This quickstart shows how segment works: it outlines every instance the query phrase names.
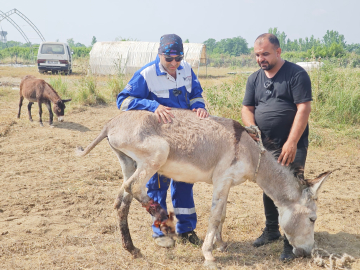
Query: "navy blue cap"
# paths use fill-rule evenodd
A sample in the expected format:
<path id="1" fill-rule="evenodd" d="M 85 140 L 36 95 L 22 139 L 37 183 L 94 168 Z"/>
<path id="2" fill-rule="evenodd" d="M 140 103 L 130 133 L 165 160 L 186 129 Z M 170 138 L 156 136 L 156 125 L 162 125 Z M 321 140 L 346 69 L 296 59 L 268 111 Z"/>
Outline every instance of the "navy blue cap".
<path id="1" fill-rule="evenodd" d="M 163 35 L 160 39 L 160 46 L 158 50 L 159 55 L 160 54 L 171 55 L 183 55 L 183 46 L 182 39 L 178 36 L 175 34 L 165 34 L 167 35 Z"/>

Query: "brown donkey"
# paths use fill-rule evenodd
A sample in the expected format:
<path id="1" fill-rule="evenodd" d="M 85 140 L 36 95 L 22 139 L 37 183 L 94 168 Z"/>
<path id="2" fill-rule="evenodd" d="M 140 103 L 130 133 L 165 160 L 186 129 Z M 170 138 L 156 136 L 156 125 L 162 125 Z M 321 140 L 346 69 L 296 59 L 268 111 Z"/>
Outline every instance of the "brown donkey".
<path id="1" fill-rule="evenodd" d="M 222 227 L 225 219 L 227 198 L 231 186 L 240 184 L 247 180 L 255 181 L 274 202 L 279 211 L 279 222 L 294 250 L 295 255 L 302 256 L 310 254 L 314 244 L 314 225 L 316 218 L 316 201 L 319 188 L 331 172 L 324 173 L 315 179 L 309 180 L 299 179 L 294 175 L 295 171 L 289 167 L 281 166 L 269 151 L 262 152 L 260 148 L 241 125 L 234 120 L 211 116 L 205 119 L 198 118 L 195 113 L 188 110 L 171 109 L 175 117 L 172 122 L 167 124 L 159 123 L 157 117 L 154 113 L 145 111 L 126 111 L 115 117 L 106 124 L 98 137 L 83 150 L 79 146 L 78 151 L 79 156 L 87 155 L 102 139 L 107 138 L 109 145 L 118 157 L 123 171 L 124 181 L 114 205 L 118 212 L 120 231 L 122 235 L 124 248 L 135 256 L 139 256 L 139 250 L 133 245 L 128 225 L 128 215 L 131 202 L 134 196 L 156 219 L 155 225 L 160 227 L 165 233 L 173 231 L 171 217 L 168 219 L 167 213 L 159 204 L 148 197 L 146 190 L 146 182 L 157 172 L 175 180 L 189 183 L 206 182 L 213 185 L 213 197 L 208 229 L 202 249 L 205 259 L 205 264 L 211 268 L 216 268 L 215 258 L 212 254 L 214 242 L 221 251 L 225 250 L 226 244 L 222 239 Z"/>
<path id="2" fill-rule="evenodd" d="M 60 97 L 57 93 L 52 87 L 52 86 L 43 80 L 30 75 L 26 75 L 22 80 L 20 84 L 20 96 L 18 118 L 20 118 L 21 108 L 24 98 L 29 100 L 28 108 L 29 120 L 32 121 L 31 111 L 31 107 L 34 102 L 38 102 L 39 110 L 39 121 L 41 126 L 43 126 L 42 119 L 42 103 L 45 103 L 48 109 L 50 118 L 49 123 L 51 126 L 53 122 L 53 113 L 51 107 L 51 101 L 54 105 L 54 111 L 58 118 L 58 121 L 62 122 L 64 114 L 65 107 L 65 102 L 71 101 L 71 99 L 63 100 Z"/>

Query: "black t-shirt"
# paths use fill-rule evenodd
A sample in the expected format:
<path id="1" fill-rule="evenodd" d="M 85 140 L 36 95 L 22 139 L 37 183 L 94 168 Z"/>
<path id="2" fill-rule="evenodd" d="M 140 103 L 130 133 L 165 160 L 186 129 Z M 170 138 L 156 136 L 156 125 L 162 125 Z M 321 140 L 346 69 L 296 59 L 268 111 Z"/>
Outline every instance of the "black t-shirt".
<path id="1" fill-rule="evenodd" d="M 262 137 L 268 137 L 281 147 L 287 141 L 297 110 L 296 104 L 307 102 L 312 100 L 311 87 L 311 81 L 306 71 L 302 67 L 290 62 L 286 61 L 273 78 L 269 79 L 263 70 L 261 69 L 250 75 L 247 81 L 245 97 L 242 104 L 246 106 L 255 106 L 255 121 L 262 133 Z M 298 143 L 297 148 L 308 147 L 308 136 L 309 130 L 308 124 Z M 268 84 L 274 83 L 265 89 L 265 81 Z"/>

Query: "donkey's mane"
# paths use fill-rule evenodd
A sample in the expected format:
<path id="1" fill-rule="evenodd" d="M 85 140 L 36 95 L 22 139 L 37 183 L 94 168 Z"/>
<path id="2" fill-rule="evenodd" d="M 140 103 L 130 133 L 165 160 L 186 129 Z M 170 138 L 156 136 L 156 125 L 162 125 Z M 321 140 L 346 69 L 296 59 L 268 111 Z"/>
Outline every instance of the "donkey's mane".
<path id="1" fill-rule="evenodd" d="M 50 87 L 59 98 L 61 99 L 58 93 L 57 92 L 50 84 L 45 81 L 44 81 L 46 85 Z"/>
<path id="2" fill-rule="evenodd" d="M 281 147 L 272 140 L 266 137 L 266 138 L 261 141 L 263 141 L 263 145 L 267 151 L 271 153 L 274 157 L 276 160 L 280 156 L 282 149 L 282 147 Z M 304 168 L 302 165 L 297 162 L 292 162 L 288 167 L 284 167 L 294 174 L 295 178 L 296 177 L 300 180 L 304 180 Z"/>

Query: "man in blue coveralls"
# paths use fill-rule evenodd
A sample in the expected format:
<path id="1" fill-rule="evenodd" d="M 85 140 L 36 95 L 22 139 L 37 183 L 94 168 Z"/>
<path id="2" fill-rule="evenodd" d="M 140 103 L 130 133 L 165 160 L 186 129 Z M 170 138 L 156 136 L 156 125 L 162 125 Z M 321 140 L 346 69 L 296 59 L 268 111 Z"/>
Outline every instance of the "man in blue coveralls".
<path id="1" fill-rule="evenodd" d="M 156 114 L 160 122 L 169 123 L 174 116 L 171 112 L 171 108 L 176 108 L 191 109 L 201 118 L 206 118 L 209 114 L 205 109 L 205 105 L 202 95 L 202 88 L 190 65 L 183 60 L 183 46 L 182 39 L 178 36 L 174 34 L 169 34 L 161 37 L 157 56 L 155 61 L 149 63 L 136 72 L 125 88 L 117 97 L 117 105 L 119 109 L 123 111 L 132 110 L 147 110 Z M 156 173 L 149 181 L 146 185 L 148 189 L 147 193 L 153 200 L 157 202 L 166 210 L 166 196 L 168 187 L 171 185 L 171 196 L 175 214 L 178 221 L 176 227 L 176 231 L 184 242 L 188 241 L 196 245 L 200 245 L 200 241 L 194 231 L 196 227 L 197 219 L 193 197 L 193 184 L 177 182 Z M 157 245 L 164 247 L 172 247 L 176 242 L 170 237 L 164 235 L 158 228 L 153 225 L 153 236 Z"/>

